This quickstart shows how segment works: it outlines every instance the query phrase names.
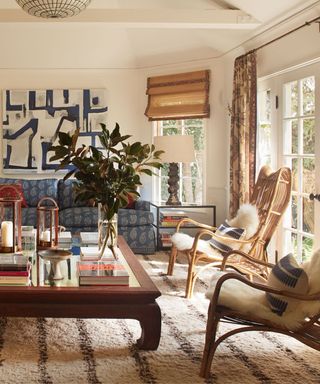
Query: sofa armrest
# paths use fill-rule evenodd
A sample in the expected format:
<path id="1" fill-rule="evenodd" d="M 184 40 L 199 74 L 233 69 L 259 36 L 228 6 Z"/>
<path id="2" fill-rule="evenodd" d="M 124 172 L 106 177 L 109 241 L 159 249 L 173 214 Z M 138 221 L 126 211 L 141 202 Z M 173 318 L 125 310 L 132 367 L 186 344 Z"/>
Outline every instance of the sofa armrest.
<path id="1" fill-rule="evenodd" d="M 138 210 L 150 211 L 150 203 L 149 201 L 138 199 L 135 203 L 135 209 Z"/>

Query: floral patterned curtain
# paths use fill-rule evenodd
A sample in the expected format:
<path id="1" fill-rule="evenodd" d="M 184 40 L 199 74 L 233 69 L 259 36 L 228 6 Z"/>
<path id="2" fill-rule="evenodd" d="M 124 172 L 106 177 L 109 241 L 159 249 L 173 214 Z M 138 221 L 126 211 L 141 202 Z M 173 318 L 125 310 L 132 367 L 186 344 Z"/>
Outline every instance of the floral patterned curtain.
<path id="1" fill-rule="evenodd" d="M 256 111 L 257 86 L 256 81 L 256 52 L 252 51 L 235 59 L 234 67 L 233 94 L 231 113 L 230 168 L 230 216 L 234 217 L 240 205 L 249 201 L 255 180 L 255 164 L 256 142 L 256 120 L 257 116 Z"/>

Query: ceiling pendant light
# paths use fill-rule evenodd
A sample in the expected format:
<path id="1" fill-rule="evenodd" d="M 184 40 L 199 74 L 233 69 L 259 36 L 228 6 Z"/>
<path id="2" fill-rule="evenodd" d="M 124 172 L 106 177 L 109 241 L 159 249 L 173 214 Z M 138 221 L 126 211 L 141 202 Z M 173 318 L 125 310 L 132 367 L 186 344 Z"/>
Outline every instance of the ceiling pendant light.
<path id="1" fill-rule="evenodd" d="M 21 8 L 30 15 L 45 18 L 63 18 L 70 17 L 76 15 L 82 11 L 90 4 L 91 0 L 15 0 Z"/>

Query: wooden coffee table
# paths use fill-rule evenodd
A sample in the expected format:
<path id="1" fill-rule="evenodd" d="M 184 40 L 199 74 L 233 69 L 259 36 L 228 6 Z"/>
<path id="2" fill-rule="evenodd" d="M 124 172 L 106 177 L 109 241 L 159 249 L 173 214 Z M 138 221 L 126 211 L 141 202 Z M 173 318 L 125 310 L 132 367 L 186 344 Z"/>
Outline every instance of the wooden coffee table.
<path id="1" fill-rule="evenodd" d="M 156 350 L 159 344 L 161 332 L 161 312 L 156 300 L 161 294 L 143 268 L 123 238 L 119 235 L 118 244 L 119 248 L 130 271 L 130 286 L 78 286 L 78 280 L 76 274 L 76 266 L 79 256 L 72 256 L 71 263 L 71 273 L 68 278 L 67 262 L 65 265 L 64 280 L 51 282 L 46 279 L 46 274 L 50 266 L 44 264 L 42 260 L 34 261 L 32 281 L 34 285 L 29 287 L 9 286 L 0 286 L 0 316 L 19 317 L 88 318 L 108 318 L 135 319 L 139 321 L 142 329 L 141 336 L 137 342 L 139 348 L 147 350 Z"/>

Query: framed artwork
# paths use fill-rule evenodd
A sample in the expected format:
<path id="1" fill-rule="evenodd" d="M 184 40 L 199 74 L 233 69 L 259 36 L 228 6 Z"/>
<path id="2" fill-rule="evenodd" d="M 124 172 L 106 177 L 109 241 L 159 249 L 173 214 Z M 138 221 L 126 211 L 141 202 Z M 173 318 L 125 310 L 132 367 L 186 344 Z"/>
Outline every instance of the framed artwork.
<path id="1" fill-rule="evenodd" d="M 75 128 L 80 128 L 79 144 L 83 143 L 98 146 L 97 136 L 101 130 L 100 123 L 106 123 L 108 107 L 106 101 L 106 89 L 91 89 L 73 90 L 65 89 L 61 90 L 4 90 L 3 95 L 3 124 L 2 128 L 3 146 L 3 173 L 26 172 L 40 172 L 55 171 L 56 165 L 48 160 L 54 153 L 48 152 L 51 146 L 57 144 L 58 132 L 74 132 Z"/>

